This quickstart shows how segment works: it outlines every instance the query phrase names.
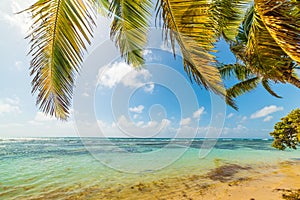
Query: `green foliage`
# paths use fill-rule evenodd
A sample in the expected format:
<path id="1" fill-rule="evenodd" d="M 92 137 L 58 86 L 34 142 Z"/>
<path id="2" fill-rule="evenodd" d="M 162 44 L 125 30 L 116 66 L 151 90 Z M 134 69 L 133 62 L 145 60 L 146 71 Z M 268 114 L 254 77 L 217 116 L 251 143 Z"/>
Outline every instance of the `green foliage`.
<path id="1" fill-rule="evenodd" d="M 281 150 L 288 148 L 296 149 L 297 147 L 300 143 L 300 110 L 299 108 L 290 112 L 286 117 L 282 118 L 280 122 L 276 123 L 274 127 L 274 131 L 269 134 L 274 137 L 274 141 L 272 145 L 274 147 Z"/>
<path id="2" fill-rule="evenodd" d="M 268 81 L 284 83 L 290 83 L 300 88 L 300 80 L 295 72 L 300 62 L 299 50 L 300 46 L 300 5 L 298 1 L 279 0 L 275 1 L 255 0 L 211 0 L 156 0 L 156 15 L 162 25 L 165 43 L 170 40 L 175 55 L 175 44 L 179 45 L 183 60 L 183 66 L 190 78 L 224 98 L 227 104 L 237 108 L 233 100 L 237 96 L 254 89 L 261 81 L 266 90 L 274 96 L 279 97 L 271 88 Z M 32 20 L 31 31 L 29 37 L 31 46 L 30 51 L 31 57 L 32 93 L 37 94 L 37 104 L 41 111 L 61 119 L 68 119 L 75 81 L 84 59 L 84 53 L 91 42 L 95 26 L 97 13 L 113 18 L 111 26 L 111 37 L 120 51 L 121 55 L 129 65 L 138 67 L 144 64 L 143 51 L 147 43 L 147 36 L 153 11 L 151 0 L 39 0 L 25 11 L 30 13 Z M 222 37 L 230 45 L 232 51 L 238 59 L 237 64 L 226 66 L 221 73 L 225 77 L 236 76 L 240 82 L 226 91 L 223 85 L 222 79 L 216 64 L 215 45 Z M 246 13 L 247 7 L 251 7 Z"/>
<path id="3" fill-rule="evenodd" d="M 282 3 L 272 7 L 269 5 L 264 5 L 263 1 L 257 1 L 248 10 L 245 15 L 244 20 L 241 24 L 235 41 L 230 42 L 231 50 L 237 58 L 237 62 L 234 64 L 222 65 L 219 68 L 221 74 L 224 79 L 236 78 L 239 82 L 227 89 L 227 97 L 235 98 L 256 88 L 260 82 L 265 89 L 274 97 L 281 98 L 276 92 L 272 90 L 270 83 L 289 83 L 299 88 L 300 88 L 300 80 L 297 75 L 296 70 L 298 66 L 296 62 L 296 57 L 291 57 L 293 54 L 294 48 L 287 49 L 282 47 L 280 41 L 276 39 L 276 32 L 282 32 L 267 21 L 273 19 L 272 23 L 275 24 L 274 19 L 281 21 L 274 16 L 280 15 L 284 15 L 282 11 L 278 8 L 282 6 L 286 9 L 289 10 L 287 5 L 289 2 Z M 299 15 L 298 3 L 290 3 L 295 12 L 292 15 L 290 11 L 287 11 L 285 17 L 289 16 L 290 21 Z M 295 27 L 290 29 L 291 32 L 296 31 Z M 294 42 L 297 38 L 293 38 Z M 299 27 L 296 25 L 298 31 Z M 287 32 L 289 29 L 285 29 Z M 270 30 L 269 26 L 272 27 Z"/>

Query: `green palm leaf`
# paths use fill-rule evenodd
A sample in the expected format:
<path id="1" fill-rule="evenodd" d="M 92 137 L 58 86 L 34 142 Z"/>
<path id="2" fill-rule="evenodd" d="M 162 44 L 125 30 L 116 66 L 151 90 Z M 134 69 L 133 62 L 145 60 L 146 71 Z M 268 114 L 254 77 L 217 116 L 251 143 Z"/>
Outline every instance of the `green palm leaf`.
<path id="1" fill-rule="evenodd" d="M 206 88 L 212 89 L 217 94 L 225 95 L 225 90 L 223 86 L 221 78 L 217 68 L 214 67 L 215 57 L 212 53 L 213 52 L 214 44 L 218 38 L 218 33 L 214 26 L 214 20 L 211 18 L 210 5 L 206 0 L 195 1 L 191 0 L 186 1 L 176 0 L 159 0 L 157 7 L 157 15 L 160 16 L 163 21 L 163 28 L 165 32 L 166 39 L 170 38 L 173 49 L 175 44 L 175 40 L 178 42 L 183 56 L 185 70 L 198 84 L 202 84 Z"/>
<path id="2" fill-rule="evenodd" d="M 260 81 L 260 78 L 256 77 L 253 78 L 249 79 L 248 79 L 244 81 L 238 83 L 231 87 L 232 88 L 227 89 L 227 96 L 234 98 L 238 97 L 239 96 L 248 92 L 249 92 L 257 87 Z"/>
<path id="3" fill-rule="evenodd" d="M 300 57 L 299 53 L 300 45 L 300 19 L 299 21 L 300 13 L 300 2 L 298 1 L 279 0 L 275 1 L 255 0 L 256 8 L 267 30 L 277 43 L 287 55 L 299 64 L 300 64 Z"/>
<path id="4" fill-rule="evenodd" d="M 32 31 L 29 37 L 31 37 L 31 49 L 30 53 L 33 57 L 31 64 L 31 76 L 35 76 L 32 81 L 32 93 L 38 93 L 37 99 L 37 103 L 42 111 L 55 116 L 60 119 L 66 119 L 69 114 L 69 108 L 71 104 L 71 99 L 73 91 L 74 79 L 78 72 L 83 59 L 83 52 L 86 48 L 86 43 L 90 43 L 90 39 L 93 33 L 94 21 L 94 1 L 90 0 L 40 0 L 25 11 L 31 12 L 33 22 Z"/>
<path id="5" fill-rule="evenodd" d="M 273 96 L 279 98 L 283 98 L 277 94 L 271 89 L 269 81 L 266 79 L 262 79 L 262 84 L 265 89 Z"/>
<path id="6" fill-rule="evenodd" d="M 251 28 L 249 32 L 247 45 L 246 52 L 246 60 L 248 65 L 252 66 L 252 70 L 256 73 L 260 73 L 265 77 L 278 77 L 282 76 L 280 69 L 285 69 L 288 65 L 288 63 L 292 61 L 278 45 L 268 31 L 257 12 L 254 9 L 253 19 Z"/>
<path id="7" fill-rule="evenodd" d="M 239 14 L 243 12 L 244 5 L 248 5 L 246 1 L 219 0 L 215 1 L 202 0 L 198 1 L 189 0 L 185 1 L 177 0 L 159 0 L 157 6 L 157 14 L 163 21 L 163 27 L 166 40 L 169 38 L 171 42 L 174 51 L 175 40 L 179 44 L 183 57 L 185 70 L 198 84 L 202 84 L 205 88 L 210 89 L 216 93 L 225 96 L 225 92 L 220 75 L 217 68 L 215 66 L 215 56 L 211 53 L 215 52 L 214 46 L 221 35 L 229 39 L 233 39 L 238 32 L 236 30 L 241 22 L 242 18 Z"/>
<path id="8" fill-rule="evenodd" d="M 230 106 L 237 110 L 238 110 L 238 108 L 235 103 L 233 99 L 241 95 L 251 91 L 252 90 L 254 90 L 258 85 L 260 80 L 258 77 L 254 77 L 238 83 L 231 87 L 226 90 L 226 97 L 225 99 L 227 104 L 232 105 Z"/>
<path id="9" fill-rule="evenodd" d="M 141 66 L 144 62 L 143 54 L 143 50 L 147 42 L 147 35 L 149 27 L 149 21 L 151 14 L 152 3 L 148 0 L 115 0 L 111 2 L 110 10 L 113 15 L 114 13 L 114 17 L 111 28 L 111 37 L 116 43 L 120 50 L 122 57 L 124 57 L 126 61 L 136 67 Z"/>
<path id="10" fill-rule="evenodd" d="M 224 37 L 224 39 L 230 42 L 231 41 L 235 41 L 235 39 L 239 31 L 239 28 L 244 18 L 245 12 L 251 1 L 252 0 L 216 0 L 212 2 L 210 10 L 212 14 L 212 18 L 215 20 L 216 28 L 220 34 Z"/>
<path id="11" fill-rule="evenodd" d="M 234 63 L 236 64 L 225 64 L 227 65 L 222 64 L 219 68 L 220 73 L 223 79 L 228 79 L 232 77 L 236 77 L 239 80 L 243 81 L 254 75 L 251 71 L 250 69 L 249 69 L 245 66 L 239 63 Z"/>
<path id="12" fill-rule="evenodd" d="M 258 12 L 259 6 L 257 5 L 249 9 L 246 15 L 239 33 L 237 38 L 237 42 L 231 44 L 231 49 L 239 59 L 243 61 L 247 68 L 251 70 L 251 72 L 256 74 L 266 80 L 270 79 L 276 82 L 280 81 L 282 83 L 288 82 L 300 88 L 299 79 L 293 79 L 293 74 L 296 66 L 294 62 L 288 54 L 278 45 L 273 36 L 268 29 L 262 19 Z M 278 96 L 273 93 L 270 89 L 270 86 L 265 88 L 274 96 Z M 293 14 L 293 17 L 286 18 L 286 21 L 293 20 L 293 18 L 297 14 Z M 279 24 L 284 23 L 279 21 L 275 22 L 274 20 L 274 24 L 279 23 Z M 299 10 L 294 9 L 295 12 L 299 14 Z"/>

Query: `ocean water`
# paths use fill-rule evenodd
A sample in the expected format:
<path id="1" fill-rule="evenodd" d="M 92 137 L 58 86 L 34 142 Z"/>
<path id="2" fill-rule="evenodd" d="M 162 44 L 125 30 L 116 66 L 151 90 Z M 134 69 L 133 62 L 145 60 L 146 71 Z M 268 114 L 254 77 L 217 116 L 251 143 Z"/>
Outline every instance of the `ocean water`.
<path id="1" fill-rule="evenodd" d="M 242 166 L 272 166 L 280 162 L 296 160 L 300 158 L 299 150 L 293 151 L 280 151 L 271 147 L 272 141 L 256 139 L 219 139 L 212 149 L 202 145 L 208 140 L 200 139 L 178 139 L 174 140 L 168 139 L 124 139 L 116 138 L 112 139 L 90 138 L 16 138 L 12 139 L 0 139 L 0 199 L 86 199 L 102 192 L 115 192 L 117 188 L 130 186 L 140 183 L 147 183 L 168 178 L 172 178 L 196 174 L 197 175 L 205 174 L 222 164 L 236 164 Z M 208 154 L 204 156 L 200 151 L 204 149 Z"/>

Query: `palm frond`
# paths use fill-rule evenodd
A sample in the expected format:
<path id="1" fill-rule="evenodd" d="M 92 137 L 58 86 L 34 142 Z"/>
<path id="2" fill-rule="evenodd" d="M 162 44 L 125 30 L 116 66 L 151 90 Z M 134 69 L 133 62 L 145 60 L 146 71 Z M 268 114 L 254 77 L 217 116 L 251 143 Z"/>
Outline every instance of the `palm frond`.
<path id="1" fill-rule="evenodd" d="M 113 0 L 110 6 L 110 10 L 114 17 L 111 27 L 111 37 L 116 43 L 120 50 L 122 57 L 130 64 L 137 67 L 144 64 L 143 50 L 147 42 L 147 36 L 149 28 L 149 21 L 151 13 L 152 4 L 150 0 Z"/>
<path id="2" fill-rule="evenodd" d="M 217 69 L 214 65 L 215 61 L 215 57 L 212 53 L 214 48 L 214 43 L 217 41 L 219 34 L 216 28 L 215 20 L 213 20 L 211 10 L 210 12 L 211 4 L 205 0 L 196 1 L 192 0 L 183 1 L 179 0 L 159 0 L 157 6 L 157 14 L 163 21 L 163 28 L 165 35 L 165 40 L 170 39 L 174 51 L 175 41 L 179 44 L 183 58 L 184 67 L 189 76 L 193 78 L 197 84 L 201 84 L 206 88 L 211 90 L 218 94 L 225 96 L 225 90 L 223 86 L 221 77 Z"/>
<path id="3" fill-rule="evenodd" d="M 98 9 L 97 7 L 98 14 L 103 15 L 101 16 L 107 17 L 109 14 L 109 10 L 110 4 L 109 0 L 95 0 L 97 3 Z"/>
<path id="4" fill-rule="evenodd" d="M 234 98 L 238 97 L 239 96 L 248 92 L 249 92 L 257 87 L 260 81 L 260 78 L 256 77 L 249 79 L 238 83 L 228 89 L 227 90 L 227 96 Z"/>
<path id="5" fill-rule="evenodd" d="M 279 0 L 275 1 L 255 0 L 256 9 L 260 16 L 266 28 L 272 37 L 285 53 L 291 58 L 299 64 L 300 64 L 300 19 L 299 21 L 300 14 L 299 9 L 300 11 L 300 2 L 298 1 Z"/>
<path id="6" fill-rule="evenodd" d="M 222 78 L 225 79 L 229 79 L 233 77 L 234 76 L 235 76 L 234 70 L 235 68 L 235 64 L 220 64 L 220 66 L 218 67 Z"/>
<path id="7" fill-rule="evenodd" d="M 212 14 L 213 20 L 215 20 L 216 28 L 220 34 L 224 37 L 225 40 L 229 42 L 231 41 L 235 41 L 236 36 L 238 35 L 239 29 L 240 26 L 243 20 L 247 7 L 249 7 L 249 3 L 252 1 L 250 0 L 214 0 L 210 9 L 210 10 Z"/>
<path id="8" fill-rule="evenodd" d="M 223 79 L 229 79 L 233 77 L 236 77 L 238 80 L 243 81 L 249 78 L 254 75 L 251 71 L 252 70 L 248 69 L 245 65 L 238 63 L 234 63 L 236 64 L 230 64 L 222 65 L 219 67 L 219 71 Z"/>
<path id="9" fill-rule="evenodd" d="M 251 28 L 249 32 L 247 45 L 246 52 L 247 61 L 249 66 L 252 66 L 252 70 L 256 73 L 260 73 L 265 77 L 269 76 L 270 77 L 281 77 L 281 70 L 286 69 L 291 61 L 292 61 L 278 45 L 272 37 L 262 21 L 256 10 L 254 10 L 252 24 Z"/>
<path id="10" fill-rule="evenodd" d="M 265 89 L 273 96 L 279 98 L 283 98 L 277 94 L 271 89 L 270 84 L 268 80 L 269 79 L 262 79 L 262 84 Z"/>
<path id="11" fill-rule="evenodd" d="M 40 110 L 48 114 L 53 115 L 60 119 L 66 119 L 69 114 L 69 108 L 71 104 L 74 83 L 74 79 L 80 69 L 80 65 L 83 59 L 83 53 L 86 48 L 86 44 L 89 43 L 93 33 L 95 10 L 94 11 L 94 0 L 40 0 L 25 11 L 31 12 L 33 21 L 32 30 L 30 37 L 31 49 L 29 53 L 33 56 L 30 64 L 31 72 L 31 76 L 34 76 L 32 83 L 33 88 L 31 93 L 38 93 L 37 100 Z"/>

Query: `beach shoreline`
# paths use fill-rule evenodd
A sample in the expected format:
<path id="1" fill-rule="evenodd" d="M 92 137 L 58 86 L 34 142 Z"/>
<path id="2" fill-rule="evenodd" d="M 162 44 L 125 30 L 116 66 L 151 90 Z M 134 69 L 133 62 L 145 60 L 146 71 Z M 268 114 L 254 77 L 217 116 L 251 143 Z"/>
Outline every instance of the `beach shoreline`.
<path id="1" fill-rule="evenodd" d="M 300 161 L 286 161 L 272 166 L 261 166 L 257 167 L 241 166 L 234 164 L 225 164 L 216 168 L 204 175 L 193 174 L 161 179 L 156 181 L 148 182 L 140 182 L 134 185 L 121 185 L 111 188 L 101 189 L 96 187 L 89 188 L 85 191 L 68 198 L 69 199 L 105 199 L 109 200 L 120 199 L 136 199 L 178 200 L 182 199 L 195 200 L 252 200 L 272 200 L 281 199 L 296 200 L 300 191 Z"/>

